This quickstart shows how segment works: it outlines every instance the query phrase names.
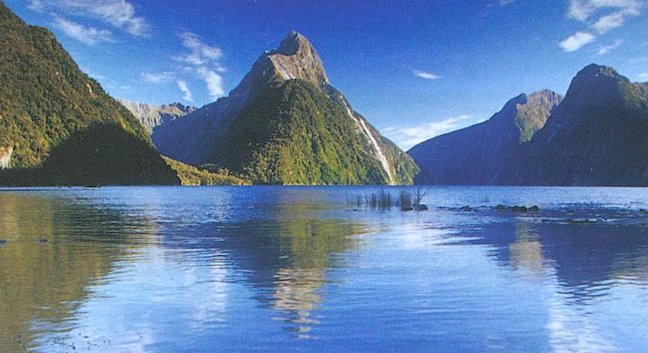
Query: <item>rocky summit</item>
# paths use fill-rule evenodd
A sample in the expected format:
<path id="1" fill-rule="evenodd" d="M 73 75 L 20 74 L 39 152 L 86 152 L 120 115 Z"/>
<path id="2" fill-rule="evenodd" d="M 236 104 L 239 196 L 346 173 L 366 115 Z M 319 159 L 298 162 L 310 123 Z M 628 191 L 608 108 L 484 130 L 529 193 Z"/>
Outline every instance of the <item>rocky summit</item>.
<path id="1" fill-rule="evenodd" d="M 154 131 L 153 138 L 161 152 L 176 159 L 197 165 L 209 164 L 243 176 L 256 183 L 275 184 L 410 184 L 418 169 L 410 157 L 381 135 L 361 115 L 354 111 L 341 93 L 331 86 L 320 57 L 310 42 L 301 34 L 292 31 L 281 43 L 277 49 L 262 54 L 242 81 L 229 95 L 190 114 L 183 118 L 161 126 Z"/>

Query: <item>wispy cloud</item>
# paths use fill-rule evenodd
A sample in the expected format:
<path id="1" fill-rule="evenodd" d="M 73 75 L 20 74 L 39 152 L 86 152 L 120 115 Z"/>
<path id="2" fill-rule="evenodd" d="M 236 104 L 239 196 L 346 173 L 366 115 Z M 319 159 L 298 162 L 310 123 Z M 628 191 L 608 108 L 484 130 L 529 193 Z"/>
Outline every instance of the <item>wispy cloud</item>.
<path id="1" fill-rule="evenodd" d="M 570 4 L 568 12 L 569 17 L 579 21 L 587 21 L 589 18 L 602 10 L 610 10 L 617 11 L 627 16 L 639 15 L 640 11 L 645 4 L 645 0 L 570 0 Z"/>
<path id="2" fill-rule="evenodd" d="M 206 83 L 210 96 L 215 99 L 224 95 L 224 90 L 223 86 L 222 77 L 218 74 L 212 70 L 208 69 L 205 67 L 199 67 L 197 70 L 199 77 Z"/>
<path id="3" fill-rule="evenodd" d="M 561 48 L 567 52 L 573 52 L 578 50 L 584 46 L 594 41 L 596 37 L 592 34 L 588 32 L 577 32 L 577 33 L 567 38 L 560 43 Z"/>
<path id="4" fill-rule="evenodd" d="M 208 45 L 201 40 L 199 36 L 190 32 L 186 31 L 180 34 L 180 38 L 184 47 L 190 50 L 190 52 L 185 54 L 174 57 L 177 61 L 184 62 L 192 65 L 199 66 L 210 64 L 214 64 L 218 65 L 218 61 L 222 56 L 223 54 L 221 49 L 217 47 Z"/>
<path id="5" fill-rule="evenodd" d="M 28 7 L 34 11 L 45 11 L 45 10 L 64 13 L 69 16 L 86 17 L 92 18 L 136 36 L 147 36 L 150 30 L 150 26 L 144 18 L 136 14 L 135 6 L 130 2 L 126 0 L 29 0 Z"/>
<path id="6" fill-rule="evenodd" d="M 603 34 L 608 32 L 613 29 L 621 27 L 624 24 L 626 15 L 621 12 L 617 12 L 604 16 L 598 19 L 591 27 L 599 33 Z"/>
<path id="7" fill-rule="evenodd" d="M 504 6 L 508 5 L 512 3 L 517 0 L 499 0 L 499 4 L 502 6 Z"/>
<path id="8" fill-rule="evenodd" d="M 220 63 L 223 53 L 221 49 L 215 46 L 204 43 L 199 36 L 190 32 L 186 31 L 180 34 L 180 38 L 183 45 L 189 52 L 173 57 L 173 59 L 179 62 L 189 65 L 189 69 L 197 75 L 197 77 L 204 81 L 212 99 L 216 99 L 224 95 L 224 90 L 222 77 L 219 73 L 226 70 Z"/>
<path id="9" fill-rule="evenodd" d="M 146 81 L 150 83 L 156 84 L 160 84 L 168 82 L 174 79 L 175 78 L 175 74 L 174 73 L 165 71 L 166 72 L 145 72 L 141 74 L 142 78 Z"/>
<path id="10" fill-rule="evenodd" d="M 648 80 L 648 72 L 644 72 L 646 73 L 642 73 L 637 76 L 638 80 L 643 81 L 644 81 Z"/>
<path id="11" fill-rule="evenodd" d="M 564 40 L 560 44 L 564 51 L 569 52 L 577 51 L 584 46 L 595 41 L 598 35 L 602 35 L 607 33 L 612 30 L 622 27 L 625 23 L 628 17 L 639 16 L 646 4 L 646 0 L 570 0 L 567 16 L 570 18 L 587 24 L 588 31 L 580 31 Z"/>
<path id="12" fill-rule="evenodd" d="M 419 143 L 442 134 L 447 133 L 466 126 L 468 123 L 473 122 L 473 117 L 469 115 L 462 115 L 460 116 L 452 117 L 437 121 L 416 126 L 406 127 L 390 127 L 383 130 L 384 134 L 395 142 L 399 146 L 405 150 L 407 150 Z"/>
<path id="13" fill-rule="evenodd" d="M 422 78 L 428 80 L 437 80 L 441 78 L 442 77 L 433 73 L 419 70 L 413 70 L 413 74 L 417 77 Z"/>
<path id="14" fill-rule="evenodd" d="M 612 44 L 600 47 L 598 51 L 597 50 L 597 55 L 603 55 L 607 54 L 612 51 L 618 48 L 622 45 L 623 41 L 624 40 L 617 40 Z"/>
<path id="15" fill-rule="evenodd" d="M 99 29 L 74 22 L 58 16 L 54 16 L 54 25 L 61 30 L 66 35 L 87 45 L 94 45 L 98 43 L 115 42 L 111 31 L 103 29 Z"/>
<path id="16" fill-rule="evenodd" d="M 190 90 L 186 81 L 182 80 L 177 80 L 176 82 L 178 87 L 183 94 L 183 98 L 184 100 L 192 103 L 194 102 L 193 95 L 192 91 Z"/>

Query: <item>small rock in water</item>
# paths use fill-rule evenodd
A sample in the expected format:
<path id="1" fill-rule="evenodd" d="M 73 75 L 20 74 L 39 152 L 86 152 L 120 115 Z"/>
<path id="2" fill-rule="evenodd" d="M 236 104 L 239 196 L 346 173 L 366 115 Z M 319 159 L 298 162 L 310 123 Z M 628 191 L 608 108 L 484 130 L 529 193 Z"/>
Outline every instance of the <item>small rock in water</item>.
<path id="1" fill-rule="evenodd" d="M 42 244 L 45 243 L 49 242 L 48 241 L 48 240 L 44 238 L 40 238 L 38 242 Z"/>
<path id="2" fill-rule="evenodd" d="M 416 207 L 417 212 L 418 211 L 426 211 L 428 210 L 428 206 L 424 204 L 421 204 Z"/>
<path id="3" fill-rule="evenodd" d="M 1 239 L 0 240 L 0 245 L 3 245 L 7 243 L 7 240 Z"/>
<path id="4" fill-rule="evenodd" d="M 470 211 L 474 210 L 469 206 L 467 205 L 462 207 L 461 206 L 460 210 L 465 211 Z"/>
<path id="5" fill-rule="evenodd" d="M 413 207 L 403 206 L 402 208 L 401 206 L 401 211 L 413 211 L 414 209 Z"/>
<path id="6" fill-rule="evenodd" d="M 639 213 L 644 214 L 648 214 L 648 210 L 644 209 L 640 209 L 639 212 Z"/>
<path id="7" fill-rule="evenodd" d="M 587 225 L 599 223 L 597 219 L 568 219 L 567 222 L 568 224 Z"/>
<path id="8" fill-rule="evenodd" d="M 523 206 L 514 206 L 509 208 L 512 212 L 525 213 L 529 211 L 527 207 Z"/>

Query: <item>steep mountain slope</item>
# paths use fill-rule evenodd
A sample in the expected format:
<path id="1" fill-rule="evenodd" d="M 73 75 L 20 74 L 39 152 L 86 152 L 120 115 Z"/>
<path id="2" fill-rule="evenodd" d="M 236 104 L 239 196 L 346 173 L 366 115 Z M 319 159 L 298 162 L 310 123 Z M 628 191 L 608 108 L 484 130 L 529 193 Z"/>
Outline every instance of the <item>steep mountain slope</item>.
<path id="1" fill-rule="evenodd" d="M 132 113 L 146 129 L 150 132 L 156 127 L 178 118 L 183 117 L 195 111 L 197 108 L 190 106 L 186 106 L 180 103 L 176 103 L 161 105 L 157 105 L 133 102 L 125 99 L 118 99 L 118 101 Z"/>
<path id="2" fill-rule="evenodd" d="M 187 175 L 194 175 L 187 166 L 163 159 L 154 148 L 146 130 L 126 108 L 105 93 L 99 84 L 81 71 L 73 60 L 57 41 L 53 34 L 44 28 L 28 26 L 0 1 L 0 185 L 50 185 L 179 184 L 190 179 Z M 239 181 L 204 171 L 198 171 L 204 182 L 228 182 L 239 183 Z"/>
<path id="3" fill-rule="evenodd" d="M 543 127 L 551 113 L 561 101 L 562 97 L 554 92 L 546 90 L 527 95 L 523 94 L 507 102 L 502 110 L 485 122 L 457 131 L 433 138 L 415 146 L 408 152 L 420 167 L 422 171 L 416 179 L 417 183 L 428 184 L 456 184 L 461 185 L 484 184 L 495 184 L 501 182 L 509 168 L 516 151 L 523 145 L 529 142 L 535 133 Z"/>
<path id="4" fill-rule="evenodd" d="M 153 137 L 159 150 L 170 157 L 194 164 L 211 163 L 246 177 L 257 183 L 290 184 L 390 184 L 411 183 L 418 169 L 409 157 L 381 135 L 361 116 L 353 111 L 342 95 L 331 86 L 319 56 L 309 41 L 301 34 L 293 32 L 282 42 L 277 50 L 263 54 L 237 87 L 229 95 L 187 116 L 155 129 Z"/>
<path id="5" fill-rule="evenodd" d="M 523 150 L 518 157 L 520 168 L 512 172 L 514 182 L 520 184 L 555 185 L 623 185 L 644 186 L 648 185 L 648 88 L 645 84 L 633 83 L 609 67 L 592 64 L 580 71 L 573 80 L 563 102 L 552 115 L 545 127 L 535 135 L 528 147 Z"/>
<path id="6" fill-rule="evenodd" d="M 10 11 L 4 4 L 0 2 L 0 73 L 0 147 L 13 148 L 10 165 L 14 167 L 28 167 L 40 164 L 52 147 L 66 138 L 72 132 L 86 127 L 93 122 L 116 122 L 127 131 L 148 140 L 144 130 L 127 110 L 105 93 L 98 83 L 80 71 L 77 65 L 57 41 L 53 34 L 44 28 L 28 26 Z"/>

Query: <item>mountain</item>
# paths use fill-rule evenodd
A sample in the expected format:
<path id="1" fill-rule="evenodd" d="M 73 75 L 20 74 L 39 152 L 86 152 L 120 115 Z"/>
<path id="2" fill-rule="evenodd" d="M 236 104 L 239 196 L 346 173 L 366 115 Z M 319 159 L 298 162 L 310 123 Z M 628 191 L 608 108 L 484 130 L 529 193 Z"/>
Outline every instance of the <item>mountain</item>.
<path id="1" fill-rule="evenodd" d="M 132 113 L 150 133 L 156 127 L 187 115 L 195 111 L 197 108 L 190 106 L 186 106 L 179 103 L 174 103 L 166 105 L 157 105 L 133 102 L 125 99 L 118 99 L 118 101 Z"/>
<path id="2" fill-rule="evenodd" d="M 557 108 L 543 129 L 536 134 L 529 145 L 518 158 L 520 168 L 511 172 L 513 183 L 541 185 L 587 185 L 648 186 L 648 85 L 640 83 L 633 83 L 612 68 L 591 64 L 580 71 L 573 79 L 564 100 Z"/>
<path id="3" fill-rule="evenodd" d="M 497 184 L 505 177 L 518 150 L 524 145 L 528 144 L 536 133 L 544 127 L 548 118 L 560 103 L 563 97 L 547 89 L 528 95 L 522 94 L 506 103 L 502 110 L 486 121 L 467 128 L 436 137 L 416 145 L 408 152 L 420 167 L 422 172 L 416 178 L 416 183 L 427 184 L 456 184 L 460 185 Z"/>
<path id="4" fill-rule="evenodd" d="M 409 153 L 423 170 L 416 182 L 426 184 L 466 184 L 604 186 L 648 186 L 648 84 L 632 82 L 612 68 L 591 64 L 576 74 L 563 100 L 554 92 L 544 91 L 527 96 L 523 95 L 508 102 L 502 110 L 486 122 L 452 133 L 431 139 L 412 148 Z"/>
<path id="5" fill-rule="evenodd" d="M 250 71 L 230 94 L 182 118 L 156 128 L 152 136 L 162 154 L 194 165 L 211 164 L 247 178 L 256 183 L 275 184 L 406 184 L 411 182 L 418 169 L 410 157 L 381 135 L 359 114 L 354 111 L 341 93 L 331 86 L 320 57 L 310 42 L 301 34 L 292 31 L 281 43 L 278 49 L 261 55 Z"/>
<path id="6" fill-rule="evenodd" d="M 179 184 L 185 180 L 183 172 L 186 168 L 173 168 L 156 151 L 146 130 L 126 108 L 105 93 L 98 83 L 83 73 L 51 32 L 43 28 L 27 25 L 0 1 L 0 91 L 0 185 L 96 185 L 119 184 Z"/>

